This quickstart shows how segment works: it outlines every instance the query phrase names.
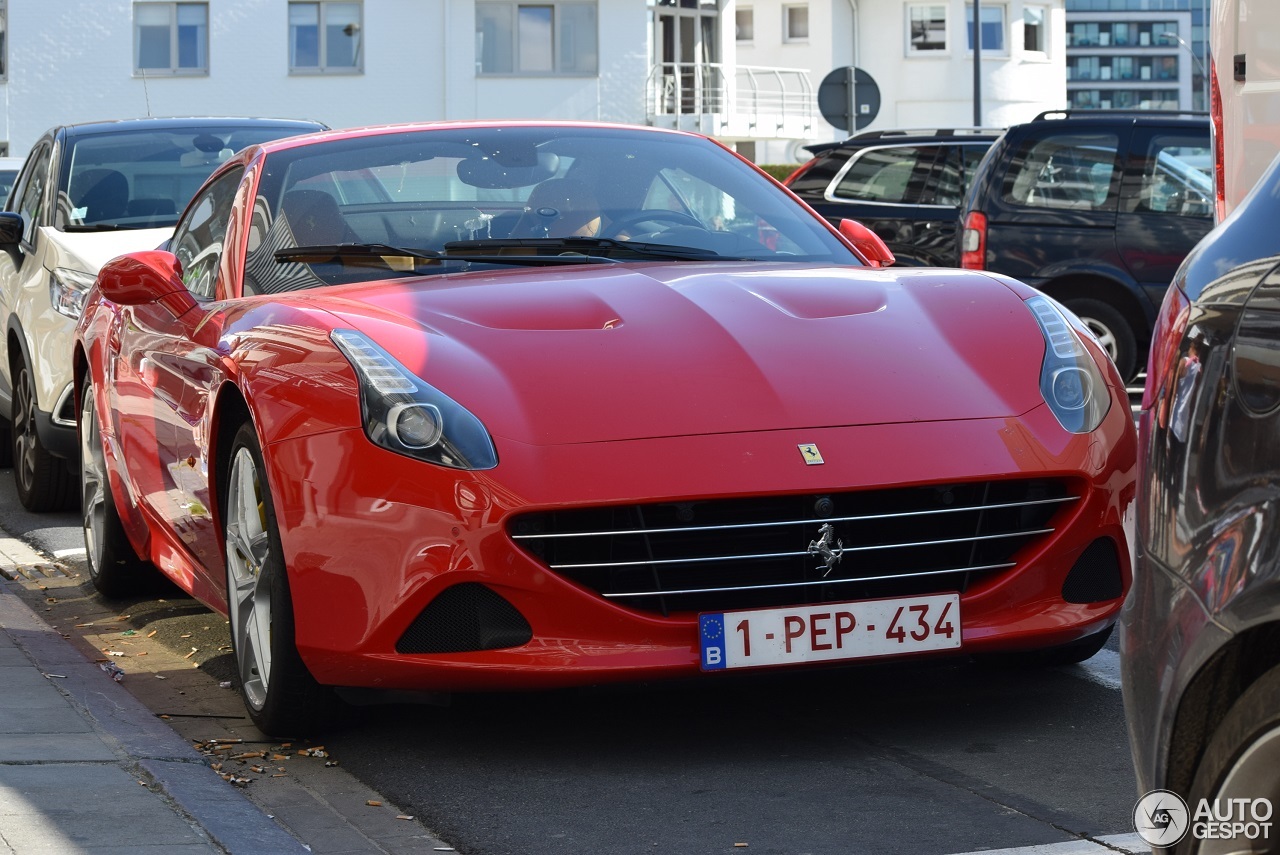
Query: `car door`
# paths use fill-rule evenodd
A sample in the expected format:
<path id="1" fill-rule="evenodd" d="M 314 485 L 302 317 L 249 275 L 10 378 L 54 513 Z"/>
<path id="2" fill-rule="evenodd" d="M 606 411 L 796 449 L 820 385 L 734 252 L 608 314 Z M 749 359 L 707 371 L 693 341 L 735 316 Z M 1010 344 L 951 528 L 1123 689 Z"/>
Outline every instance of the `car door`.
<path id="1" fill-rule="evenodd" d="M 1176 127 L 1136 127 L 1131 144 L 1131 156 L 1125 170 L 1116 225 L 1116 240 L 1126 267 L 1155 309 L 1160 306 L 1166 289 L 1182 261 L 1192 248 L 1213 227 L 1213 206 L 1212 153 L 1207 122 L 1202 130 Z"/>
<path id="2" fill-rule="evenodd" d="M 24 224 L 22 240 L 16 251 L 0 253 L 0 329 L 7 331 L 24 287 L 48 287 L 43 274 L 43 266 L 39 258 L 33 258 L 39 251 L 39 227 L 44 224 L 51 193 L 50 186 L 53 173 L 53 144 L 50 138 L 39 141 L 28 157 L 11 197 L 14 211 L 22 216 Z M 0 391 L 3 397 L 0 415 L 9 418 L 9 402 L 12 396 L 12 378 L 8 376 L 11 359 L 8 350 L 9 335 L 0 336 Z M 31 279 L 39 280 L 33 286 Z M 28 360 L 31 354 L 23 354 Z"/>
<path id="3" fill-rule="evenodd" d="M 988 269 L 1038 285 L 1067 270 L 1085 267 L 1126 278 L 1115 235 L 1117 204 L 1121 180 L 1120 155 L 1131 134 L 1132 126 L 1088 127 L 1055 127 L 1047 123 L 1032 123 L 1032 131 L 1016 144 L 1001 176 L 995 176 L 988 214 L 987 249 Z"/>
<path id="4" fill-rule="evenodd" d="M 115 364 L 117 395 L 122 399 L 119 434 L 126 450 L 133 449 L 138 458 L 126 456 L 135 479 L 150 485 L 144 499 L 210 573 L 206 579 L 196 581 L 201 599 L 212 596 L 216 602 L 225 596 L 220 543 L 210 489 L 212 477 L 207 414 L 210 398 L 222 379 L 217 307 L 225 240 L 244 170 L 238 167 L 219 176 L 193 199 L 169 242 L 181 268 L 182 279 L 195 304 L 175 315 L 172 302 L 161 301 L 123 308 L 119 332 L 121 357 Z"/>

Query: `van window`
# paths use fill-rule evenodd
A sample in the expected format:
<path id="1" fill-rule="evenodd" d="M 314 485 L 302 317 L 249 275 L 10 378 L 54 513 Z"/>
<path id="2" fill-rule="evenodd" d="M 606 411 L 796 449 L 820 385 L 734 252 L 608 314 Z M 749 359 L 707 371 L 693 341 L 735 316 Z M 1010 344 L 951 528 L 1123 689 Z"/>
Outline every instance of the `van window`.
<path id="1" fill-rule="evenodd" d="M 1007 203 L 1023 207 L 1080 210 L 1114 210 L 1114 204 L 1108 201 L 1117 168 L 1118 135 L 1108 133 L 1080 134 L 1079 133 L 1055 135 L 1029 141 L 1014 159 L 1005 178 L 1003 196 Z"/>
<path id="2" fill-rule="evenodd" d="M 1122 210 L 1127 212 L 1209 217 L 1212 213 L 1213 185 L 1210 173 L 1212 166 L 1212 153 L 1205 135 L 1196 136 L 1181 134 L 1158 134 L 1153 136 L 1146 153 L 1140 181 L 1135 184 L 1127 182 L 1122 192 Z"/>
<path id="3" fill-rule="evenodd" d="M 918 204 L 927 182 L 930 170 L 938 152 L 937 146 L 899 146 L 887 148 L 868 149 L 853 158 L 835 187 L 834 196 L 838 199 L 894 203 Z"/>

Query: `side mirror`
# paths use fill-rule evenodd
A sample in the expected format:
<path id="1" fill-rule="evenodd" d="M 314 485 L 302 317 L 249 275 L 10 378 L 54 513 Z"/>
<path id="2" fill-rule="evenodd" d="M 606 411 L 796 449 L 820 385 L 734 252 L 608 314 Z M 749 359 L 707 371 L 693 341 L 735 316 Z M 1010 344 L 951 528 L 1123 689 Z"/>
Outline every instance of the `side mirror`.
<path id="1" fill-rule="evenodd" d="M 161 250 L 149 250 L 122 255 L 111 260 L 100 269 L 97 281 L 98 290 L 104 298 L 119 305 L 140 305 L 156 302 L 164 304 L 176 317 L 195 305 L 195 300 L 182 282 L 180 265 L 174 254 Z"/>
<path id="2" fill-rule="evenodd" d="M 9 212 L 0 212 L 0 248 L 7 248 L 16 247 L 22 239 L 24 228 L 24 223 L 20 214 Z"/>
<path id="3" fill-rule="evenodd" d="M 839 232 L 871 266 L 880 268 L 892 265 L 895 261 L 895 256 L 881 238 L 859 221 L 848 219 L 842 219 L 839 224 Z"/>

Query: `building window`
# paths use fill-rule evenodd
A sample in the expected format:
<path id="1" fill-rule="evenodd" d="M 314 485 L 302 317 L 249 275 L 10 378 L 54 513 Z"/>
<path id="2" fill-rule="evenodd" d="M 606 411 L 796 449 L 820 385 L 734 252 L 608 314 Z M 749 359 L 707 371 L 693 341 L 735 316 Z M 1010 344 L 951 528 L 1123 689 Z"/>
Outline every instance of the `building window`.
<path id="1" fill-rule="evenodd" d="M 1003 6 L 982 4 L 981 9 L 981 26 L 982 52 L 987 53 L 1004 53 L 1006 49 L 1004 33 L 1005 29 L 1005 10 Z M 973 6 L 966 6 L 966 17 L 968 36 L 968 50 L 972 51 L 974 42 L 973 21 Z"/>
<path id="2" fill-rule="evenodd" d="M 597 7 L 596 2 L 554 2 L 537 4 L 478 0 L 476 4 L 476 46 L 480 74 L 569 75 L 593 75 L 598 69 L 598 40 Z"/>
<path id="3" fill-rule="evenodd" d="M 135 70 L 143 73 L 208 74 L 208 4 L 203 2 L 195 3 L 179 3 L 142 2 L 134 4 L 134 44 Z"/>
<path id="4" fill-rule="evenodd" d="M 1023 52 L 1038 54 L 1047 58 L 1048 48 L 1047 11 L 1045 7 L 1029 6 L 1023 9 Z"/>
<path id="5" fill-rule="evenodd" d="M 357 2 L 289 2 L 289 60 L 291 72 L 311 73 L 322 72 L 353 73 L 362 69 L 362 5 Z"/>
<path id="6" fill-rule="evenodd" d="M 914 53 L 947 51 L 947 6 L 930 4 L 928 5 L 908 5 L 909 52 Z"/>
<path id="7" fill-rule="evenodd" d="M 809 35 L 809 9 L 808 4 L 802 5 L 789 5 L 783 7 L 784 17 L 784 42 L 808 41 Z"/>
<path id="8" fill-rule="evenodd" d="M 736 40 L 739 42 L 752 42 L 754 39 L 754 20 L 752 7 L 738 6 L 735 13 L 736 19 Z"/>

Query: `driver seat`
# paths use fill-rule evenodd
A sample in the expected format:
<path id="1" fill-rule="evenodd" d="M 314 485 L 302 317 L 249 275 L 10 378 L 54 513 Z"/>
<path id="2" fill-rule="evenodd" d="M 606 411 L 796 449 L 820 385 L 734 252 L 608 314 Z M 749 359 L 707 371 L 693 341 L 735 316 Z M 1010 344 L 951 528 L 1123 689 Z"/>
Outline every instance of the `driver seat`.
<path id="1" fill-rule="evenodd" d="M 577 236 L 594 237 L 600 234 L 602 226 L 600 208 L 595 195 L 585 182 L 569 178 L 551 178 L 535 186 L 526 200 L 522 214 L 513 227 L 510 236 L 514 238 L 560 238 Z"/>

